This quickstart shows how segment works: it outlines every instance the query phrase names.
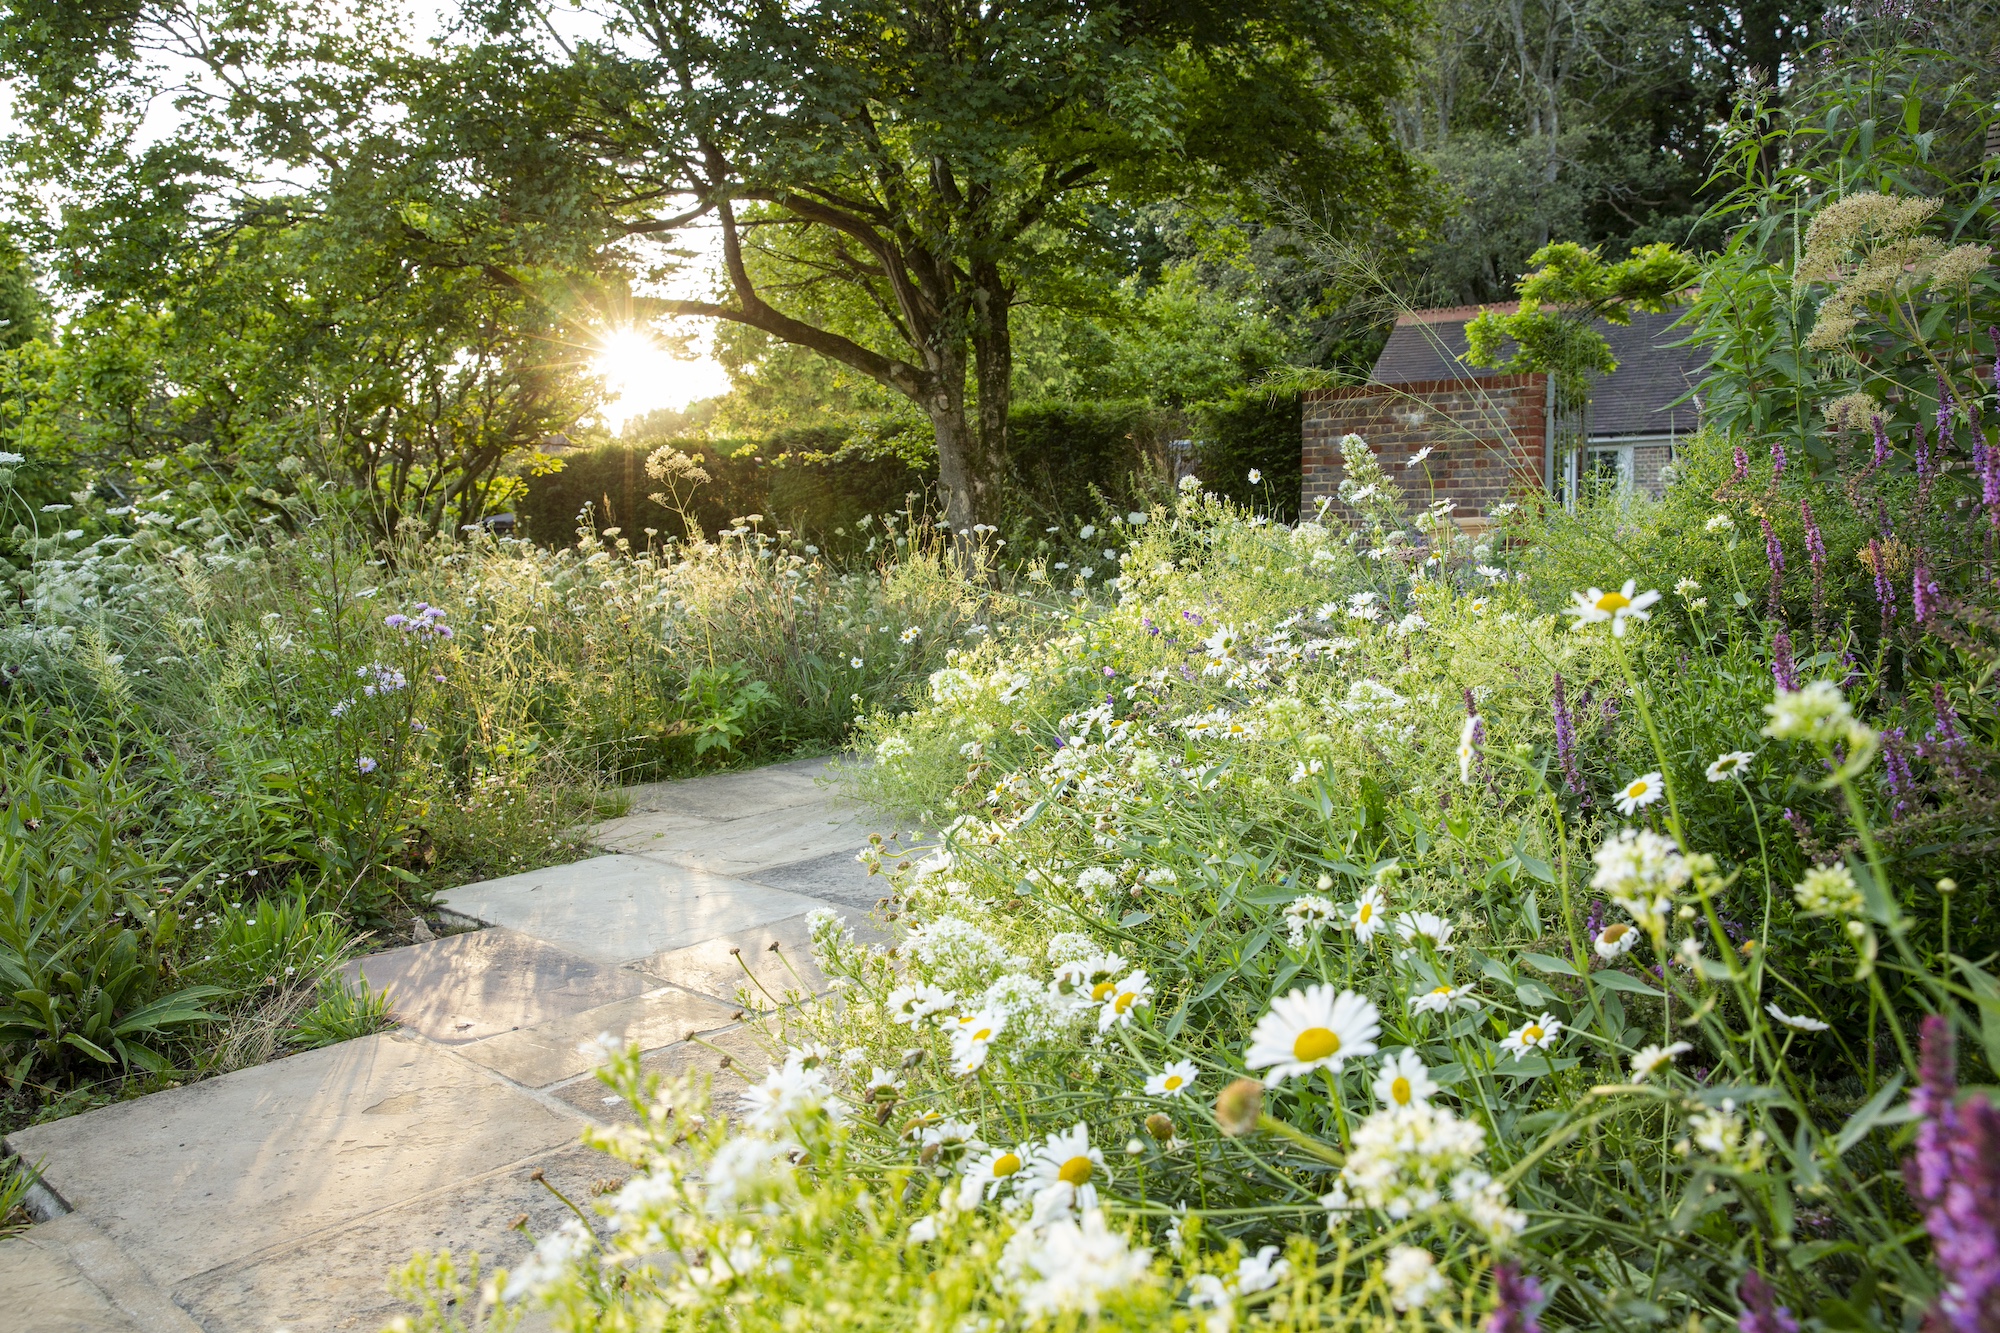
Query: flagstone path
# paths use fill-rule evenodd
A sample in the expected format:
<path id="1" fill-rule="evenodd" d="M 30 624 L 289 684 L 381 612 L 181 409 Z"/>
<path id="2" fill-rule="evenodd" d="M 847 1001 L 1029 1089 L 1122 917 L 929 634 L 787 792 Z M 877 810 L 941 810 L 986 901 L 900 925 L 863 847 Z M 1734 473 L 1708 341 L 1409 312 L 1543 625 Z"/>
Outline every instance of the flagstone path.
<path id="1" fill-rule="evenodd" d="M 707 1069 L 722 1099 L 743 1089 L 725 1055 L 762 1064 L 765 1051 L 737 1019 L 745 1002 L 761 1009 L 824 984 L 807 947 L 806 914 L 831 906 L 865 937 L 880 888 L 854 860 L 870 829 L 866 814 L 834 797 L 818 759 L 636 789 L 629 814 L 598 827 L 604 856 L 455 889 L 441 899 L 447 912 L 487 927 L 369 956 L 347 968 L 389 994 L 400 1028 L 19 1131 L 5 1145 L 43 1173 L 33 1204 L 41 1223 L 0 1244 L 0 1327 L 27 1333 L 308 1333 L 375 1330 L 406 1309 L 385 1290 L 385 1275 L 418 1250 L 480 1251 L 490 1267 L 519 1260 L 529 1243 L 509 1225 L 524 1212 L 537 1233 L 560 1222 L 563 1207 L 531 1175 L 538 1171 L 573 1199 L 616 1186 L 619 1164 L 578 1144 L 584 1123 L 617 1114 L 577 1047 L 605 1031 L 639 1042 L 653 1067 Z"/>

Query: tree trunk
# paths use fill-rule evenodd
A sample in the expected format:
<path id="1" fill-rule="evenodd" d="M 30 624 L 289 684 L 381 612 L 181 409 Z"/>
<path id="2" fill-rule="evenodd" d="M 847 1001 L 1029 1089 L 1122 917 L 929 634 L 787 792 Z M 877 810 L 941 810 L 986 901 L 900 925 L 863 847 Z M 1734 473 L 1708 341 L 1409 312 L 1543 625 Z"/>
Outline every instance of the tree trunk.
<path id="1" fill-rule="evenodd" d="M 977 399 L 977 437 L 971 463 L 977 495 L 973 522 L 991 522 L 996 516 L 1009 458 L 1008 433 L 1011 402 L 1012 357 L 1010 323 L 1012 293 L 991 266 L 975 267 L 971 306 L 975 380 Z"/>
<path id="2" fill-rule="evenodd" d="M 979 520 L 989 481 L 978 472 L 979 446 L 975 429 L 968 418 L 965 390 L 966 355 L 962 344 L 934 354 L 935 370 L 921 403 L 935 431 L 945 518 L 955 532 L 966 530 Z"/>

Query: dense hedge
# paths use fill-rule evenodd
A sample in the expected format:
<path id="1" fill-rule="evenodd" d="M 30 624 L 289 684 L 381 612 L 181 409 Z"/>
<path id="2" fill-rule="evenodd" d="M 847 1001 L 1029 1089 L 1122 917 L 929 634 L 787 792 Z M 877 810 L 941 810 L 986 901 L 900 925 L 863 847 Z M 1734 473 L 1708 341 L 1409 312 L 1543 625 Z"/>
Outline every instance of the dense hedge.
<path id="1" fill-rule="evenodd" d="M 1207 489 L 1288 522 L 1296 520 L 1302 485 L 1302 401 L 1298 391 L 1238 390 L 1224 399 L 1195 407 L 1195 428 L 1194 469 Z M 1254 484 L 1248 479 L 1253 468 L 1262 479 Z"/>
<path id="2" fill-rule="evenodd" d="M 681 521 L 648 498 L 662 488 L 645 471 L 646 456 L 665 442 L 699 459 L 712 480 L 697 490 L 689 509 L 709 534 L 753 513 L 832 548 L 860 539 L 855 523 L 865 514 L 901 509 L 913 494 L 926 504 L 937 476 L 932 433 L 922 424 L 892 419 L 827 424 L 760 437 L 645 436 L 570 455 L 559 472 L 531 479 L 518 512 L 521 533 L 547 545 L 572 541 L 579 513 L 588 505 L 595 528 L 618 527 L 634 535 L 649 527 L 680 535 Z M 1023 403 L 1012 412 L 1011 481 L 1003 526 L 1026 534 L 1066 515 L 1096 513 L 1101 503 L 1128 508 L 1153 491 L 1163 473 L 1164 439 L 1174 424 L 1171 417 L 1141 402 L 1073 403 Z"/>

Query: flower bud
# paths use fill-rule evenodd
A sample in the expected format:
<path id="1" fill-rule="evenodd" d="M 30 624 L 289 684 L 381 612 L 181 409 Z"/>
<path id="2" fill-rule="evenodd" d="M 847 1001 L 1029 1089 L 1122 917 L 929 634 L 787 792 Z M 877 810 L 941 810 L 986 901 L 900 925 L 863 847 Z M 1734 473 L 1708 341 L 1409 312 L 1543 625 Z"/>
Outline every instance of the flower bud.
<path id="1" fill-rule="evenodd" d="M 1175 1136 L 1175 1126 L 1171 1118 L 1164 1112 L 1155 1112 L 1146 1117 L 1145 1126 L 1147 1132 L 1156 1140 L 1162 1143 L 1170 1141 Z"/>
<path id="2" fill-rule="evenodd" d="M 1256 1080 L 1246 1078 L 1236 1080 L 1223 1089 L 1216 1100 L 1214 1111 L 1218 1124 L 1224 1134 L 1231 1137 L 1244 1137 L 1253 1131 L 1263 1110 L 1264 1086 Z"/>

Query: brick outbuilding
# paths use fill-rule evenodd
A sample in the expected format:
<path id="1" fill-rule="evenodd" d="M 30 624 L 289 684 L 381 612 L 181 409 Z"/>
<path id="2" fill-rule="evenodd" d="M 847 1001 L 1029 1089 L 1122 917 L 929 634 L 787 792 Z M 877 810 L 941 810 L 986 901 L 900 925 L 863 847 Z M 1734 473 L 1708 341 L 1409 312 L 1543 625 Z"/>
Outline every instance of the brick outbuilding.
<path id="1" fill-rule="evenodd" d="M 1699 376 L 1700 355 L 1677 345 L 1673 315 L 1635 315 L 1631 326 L 1598 325 L 1620 364 L 1594 384 L 1590 405 L 1580 414 L 1558 415 L 1550 376 L 1501 374 L 1465 365 L 1465 325 L 1482 307 L 1413 311 L 1400 318 L 1367 384 L 1312 392 L 1303 404 L 1303 513 L 1312 514 L 1321 498 L 1335 499 L 1341 476 L 1340 439 L 1352 432 L 1366 440 L 1414 508 L 1449 497 L 1462 520 L 1483 513 L 1512 496 L 1541 491 L 1567 500 L 1592 484 L 1659 495 L 1677 442 L 1699 427 L 1698 404 L 1686 397 Z M 1418 464 L 1409 461 L 1427 447 L 1431 452 Z"/>

